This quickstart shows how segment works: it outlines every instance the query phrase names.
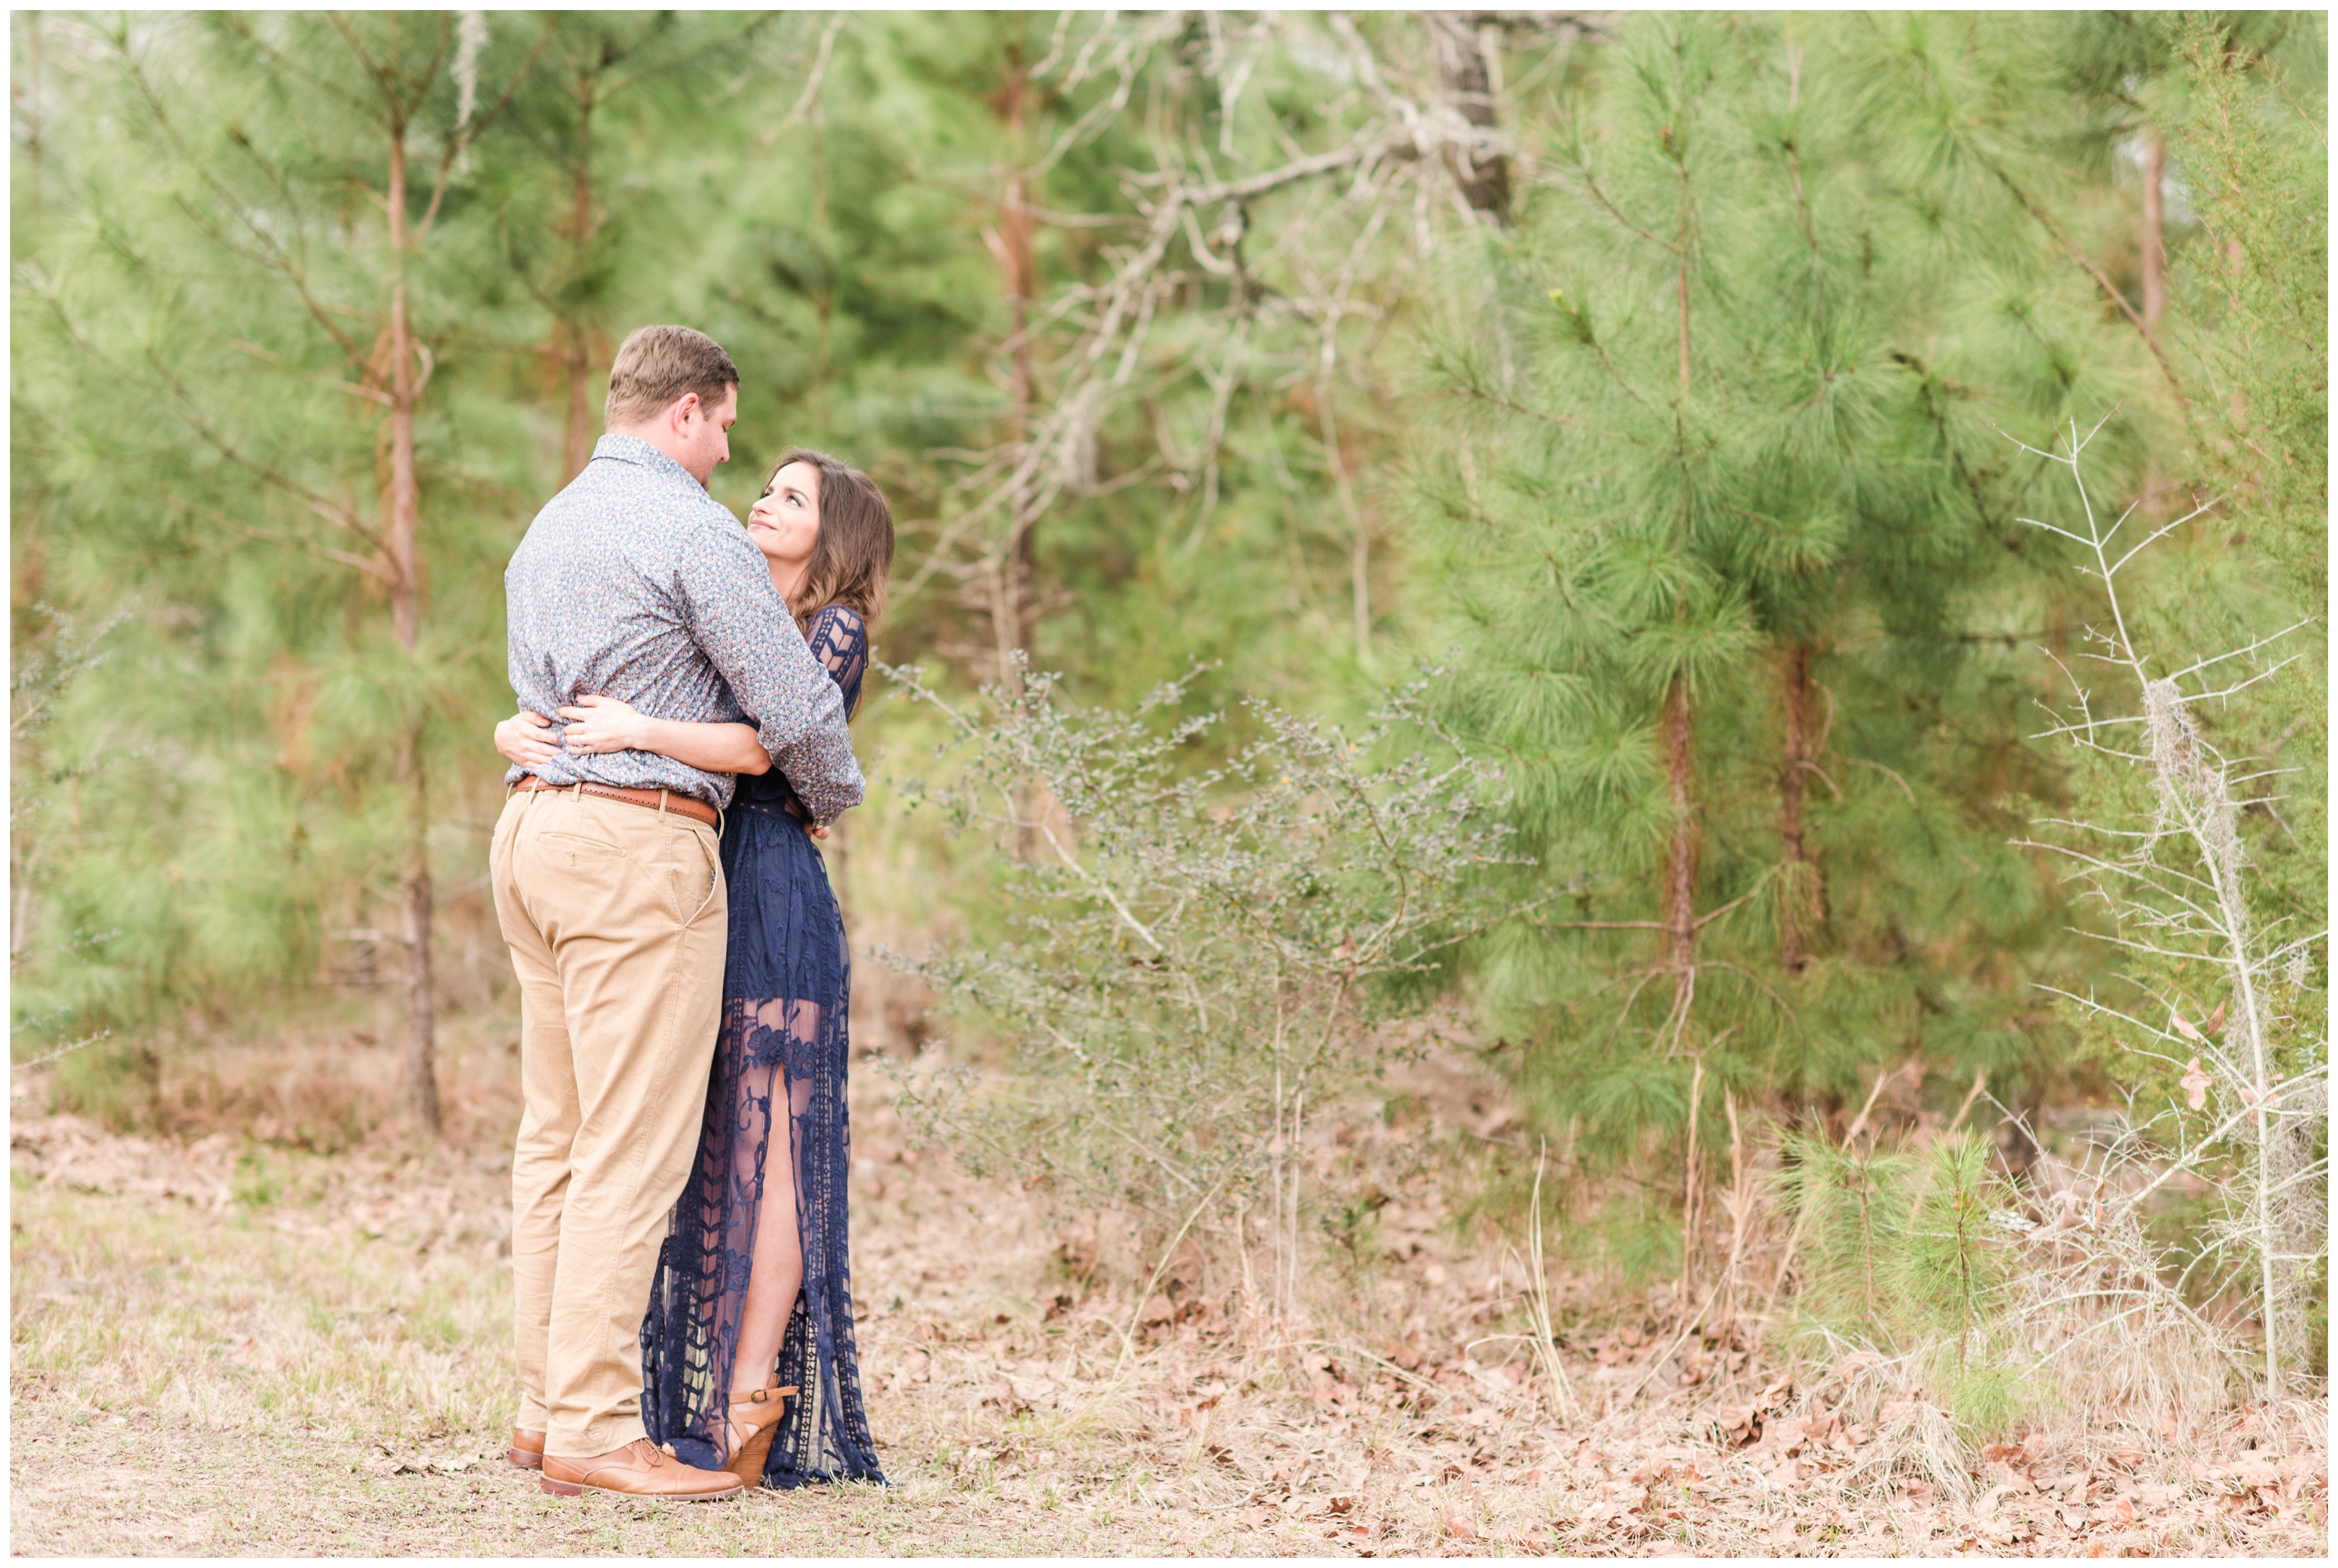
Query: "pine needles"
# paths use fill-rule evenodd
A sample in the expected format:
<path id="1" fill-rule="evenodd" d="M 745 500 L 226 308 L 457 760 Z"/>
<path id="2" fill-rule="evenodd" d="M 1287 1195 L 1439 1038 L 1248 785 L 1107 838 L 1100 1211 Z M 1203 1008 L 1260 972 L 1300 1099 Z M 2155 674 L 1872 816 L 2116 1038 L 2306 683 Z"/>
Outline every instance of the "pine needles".
<path id="1" fill-rule="evenodd" d="M 1834 1350 L 1848 1346 L 1915 1362 L 1922 1376 L 1976 1431 L 1995 1432 L 2009 1417 L 2001 1379 L 2005 1288 L 2011 1268 L 2003 1218 L 2012 1196 L 1990 1170 L 1988 1143 L 1971 1132 L 1945 1138 L 1920 1151 L 1885 1150 L 1879 1144 L 1840 1146 L 1808 1133 L 1788 1132 L 1776 1189 L 1806 1239 L 1796 1304 L 1800 1338 Z"/>

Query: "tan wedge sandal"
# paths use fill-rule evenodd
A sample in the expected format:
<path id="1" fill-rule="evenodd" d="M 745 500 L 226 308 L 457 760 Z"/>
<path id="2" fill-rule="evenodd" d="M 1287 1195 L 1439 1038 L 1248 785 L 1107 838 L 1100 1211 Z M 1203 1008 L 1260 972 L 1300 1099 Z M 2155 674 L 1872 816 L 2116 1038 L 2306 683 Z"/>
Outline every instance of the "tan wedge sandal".
<path id="1" fill-rule="evenodd" d="M 772 1384 L 756 1391 L 746 1399 L 731 1402 L 729 1418 L 736 1436 L 731 1458 L 723 1467 L 751 1488 L 761 1485 L 770 1449 L 785 1411 L 785 1397 L 800 1393 L 799 1386 L 780 1386 L 775 1377 Z"/>

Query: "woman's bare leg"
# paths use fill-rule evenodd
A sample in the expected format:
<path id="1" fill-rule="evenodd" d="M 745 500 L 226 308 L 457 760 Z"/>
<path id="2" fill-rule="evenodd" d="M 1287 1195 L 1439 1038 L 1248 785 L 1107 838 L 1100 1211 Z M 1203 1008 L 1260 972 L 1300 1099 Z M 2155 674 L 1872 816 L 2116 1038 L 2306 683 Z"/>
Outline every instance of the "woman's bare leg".
<path id="1" fill-rule="evenodd" d="M 769 1383 L 801 1290 L 803 1276 L 792 1137 L 793 1099 L 784 1069 L 774 1069 L 772 1117 L 748 1291 L 742 1308 L 731 1398 L 742 1400 Z"/>

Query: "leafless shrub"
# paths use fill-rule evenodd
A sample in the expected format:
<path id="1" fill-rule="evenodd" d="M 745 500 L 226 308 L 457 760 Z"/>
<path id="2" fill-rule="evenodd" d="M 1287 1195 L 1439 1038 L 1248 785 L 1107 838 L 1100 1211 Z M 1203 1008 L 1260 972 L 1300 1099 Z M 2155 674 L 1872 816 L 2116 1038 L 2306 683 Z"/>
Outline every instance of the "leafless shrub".
<path id="1" fill-rule="evenodd" d="M 1219 717 L 1176 718 L 1188 682 L 1170 682 L 1133 710 L 1074 708 L 1046 675 L 987 690 L 980 707 L 957 705 L 907 671 L 889 671 L 908 695 L 943 714 L 958 735 L 935 779 L 909 782 L 906 792 L 940 808 L 954 832 L 1000 835 L 1012 939 L 892 961 L 921 975 L 948 1002 L 987 1016 L 1016 1042 L 1016 1069 L 976 1094 L 948 1095 L 930 1076 L 905 1081 L 902 1109 L 917 1125 L 944 1134 L 975 1170 L 1016 1176 L 1070 1200 L 1143 1213 L 1166 1240 L 1164 1259 L 1198 1226 L 1243 1238 L 1261 1225 L 1274 1251 L 1276 1278 L 1258 1292 L 1287 1317 L 1300 1289 L 1302 1184 L 1323 1181 L 1306 1144 L 1311 1123 L 1371 1076 L 1371 1026 L 1412 1004 L 1454 946 L 1510 912 L 1478 873 L 1505 860 L 1497 774 L 1456 747 L 1411 691 L 1399 693 L 1358 733 L 1252 703 L 1258 738 L 1207 769 L 1191 747 Z"/>
<path id="2" fill-rule="evenodd" d="M 2037 1402 L 2034 1412 L 2049 1436 L 2067 1436 L 2099 1424 L 2100 1413 L 2115 1411 L 2135 1426 L 2167 1436 L 2224 1406 L 2234 1372 L 2246 1366 L 2245 1348 L 2231 1328 L 2205 1315 L 2186 1298 L 2185 1277 L 2166 1267 L 2166 1250 L 2147 1236 L 2137 1198 L 2163 1179 L 2170 1161 L 2146 1133 L 2122 1118 L 2068 1158 L 2049 1152 L 2029 1171 L 2031 1202 L 2003 1211 L 2019 1264 L 2009 1274 L 2005 1314 L 2014 1329 L 2007 1351 L 2016 1379 L 2053 1388 L 2057 1397 Z"/>
<path id="3" fill-rule="evenodd" d="M 987 237 L 1002 271 L 1012 325 L 993 375 L 1012 403 L 990 443 L 935 454 L 959 464 L 934 534 L 918 543 L 897 603 L 950 582 L 990 620 L 997 680 L 1013 681 L 1012 651 L 1029 647 L 1037 586 L 1030 579 L 1033 534 L 1056 507 L 1125 485 L 1161 481 L 1194 505 L 1188 549 L 1200 543 L 1219 499 L 1221 455 L 1237 394 L 1307 386 L 1322 461 L 1351 541 L 1356 639 L 1368 642 L 1370 528 L 1341 450 L 1341 390 L 1357 380 L 1356 328 L 1385 324 L 1444 237 L 1500 218 L 1488 206 L 1521 149 L 1492 113 L 1482 30 L 1549 36 L 1554 54 L 1606 25 L 1601 13 L 1478 13 L 1458 33 L 1459 19 L 1378 18 L 1370 36 L 1345 14 L 1201 14 L 1169 12 L 1065 14 L 1027 86 L 1073 100 L 1097 93 L 1029 165 L 1004 171 L 1000 222 Z M 1119 123 L 1138 132 L 1145 157 L 1119 171 L 1122 201 L 1107 211 L 1055 211 L 1034 195 L 1049 171 Z M 1035 226 L 1097 231 L 1105 266 L 1039 295 L 1031 238 Z M 1116 476 L 1097 474 L 1098 438 L 1117 413 L 1141 401 L 1150 411 L 1152 455 Z M 1327 123 L 1306 145 L 1264 103 L 1263 82 L 1278 75 L 1320 95 Z M 1127 112 L 1140 82 L 1153 90 L 1139 127 Z M 1207 106 L 1219 123 L 1214 140 L 1184 117 Z"/>
<path id="4" fill-rule="evenodd" d="M 2127 1335 L 2186 1316 L 2213 1342 L 2233 1332 L 2194 1313 L 2181 1291 L 2157 1284 L 2166 1261 L 2141 1231 L 2146 1202 L 2179 1177 L 2206 1176 L 2223 1202 L 2221 1220 L 2177 1282 L 2201 1273 L 2211 1299 L 2233 1288 L 2253 1301 L 2263 1326 L 2261 1365 L 2264 1396 L 2278 1398 L 2304 1361 L 2302 1279 L 2326 1254 L 2327 1044 L 2313 1012 L 2296 1006 L 2305 956 L 2327 930 L 2294 935 L 2260 921 L 2252 911 L 2250 859 L 2239 830 L 2239 812 L 2274 770 L 2224 754 L 2201 714 L 2257 686 L 2301 654 L 2284 651 L 2305 622 L 2186 662 L 2153 646 L 2138 604 L 2121 590 L 2146 550 L 2209 510 L 2203 505 L 2128 544 L 2119 537 L 2135 507 L 2105 526 L 2087 485 L 2081 457 L 2092 436 L 2072 425 L 2049 453 L 2021 443 L 2025 451 L 2069 471 L 2081 527 L 2026 520 L 2084 551 L 2083 573 L 2099 583 L 2109 622 L 2091 631 L 2088 659 L 2132 684 L 2132 711 L 2099 714 L 2089 689 L 2073 674 L 2071 707 L 2048 730 L 2103 764 L 2140 770 L 2151 786 L 2151 808 L 2121 821 L 2053 821 L 2060 835 L 2034 846 L 2064 858 L 2071 876 L 2114 919 L 2107 940 L 2146 968 L 2166 962 L 2201 966 L 2217 976 L 2223 996 L 2203 1018 L 2186 1017 L 2184 1000 L 2139 977 L 2155 1017 L 2088 995 L 2057 992 L 2112 1028 L 2127 1050 L 2180 1070 L 2186 1102 L 2137 1116 L 2081 1189 L 2060 1195 L 2082 1217 L 2056 1229 L 2088 1237 L 2079 1267 L 2091 1299 L 2133 1301 Z"/>

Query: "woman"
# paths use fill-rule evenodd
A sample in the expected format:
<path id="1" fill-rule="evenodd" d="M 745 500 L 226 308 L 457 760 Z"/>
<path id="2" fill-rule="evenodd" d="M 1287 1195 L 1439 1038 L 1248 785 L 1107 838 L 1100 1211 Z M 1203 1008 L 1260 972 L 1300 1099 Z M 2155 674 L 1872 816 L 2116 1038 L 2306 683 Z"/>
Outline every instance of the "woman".
<path id="1" fill-rule="evenodd" d="M 859 1392 L 849 1280 L 846 1185 L 850 1169 L 846 1101 L 850 982 L 847 941 L 808 816 L 746 724 L 690 724 L 648 719 L 617 700 L 588 695 L 561 712 L 570 751 L 648 750 L 740 778 L 721 839 L 731 906 L 722 1020 L 696 1161 L 663 1251 L 643 1332 L 645 1380 L 642 1414 L 650 1436 L 694 1466 L 730 1469 L 752 1485 L 794 1486 L 825 1479 L 883 1482 Z M 867 630 L 880 612 L 895 541 L 889 505 L 869 477 L 821 453 L 796 448 L 781 457 L 749 517 L 749 535 L 767 557 L 774 584 L 840 687 L 848 714 L 856 707 L 867 659 Z M 496 727 L 497 750 L 524 766 L 554 754 L 542 717 L 524 712 Z"/>

